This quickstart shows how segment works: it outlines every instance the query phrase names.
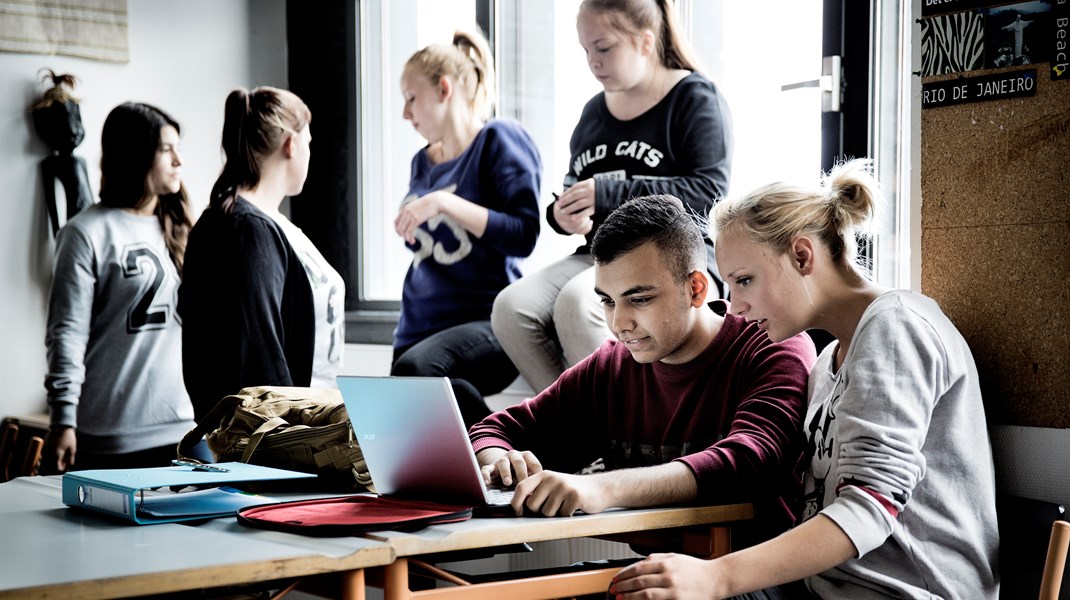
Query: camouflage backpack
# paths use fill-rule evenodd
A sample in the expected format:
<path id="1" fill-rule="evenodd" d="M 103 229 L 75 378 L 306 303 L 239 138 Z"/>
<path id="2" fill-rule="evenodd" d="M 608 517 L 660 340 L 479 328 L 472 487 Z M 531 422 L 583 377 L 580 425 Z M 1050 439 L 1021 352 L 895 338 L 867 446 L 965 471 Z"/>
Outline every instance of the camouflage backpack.
<path id="1" fill-rule="evenodd" d="M 338 389 L 270 386 L 244 388 L 236 394 L 224 397 L 194 430 L 190 431 L 179 445 L 179 456 L 183 455 L 207 433 L 206 442 L 218 462 L 235 461 L 318 474 L 325 485 L 358 491 L 374 489 L 361 451 L 355 439 L 343 401 Z"/>

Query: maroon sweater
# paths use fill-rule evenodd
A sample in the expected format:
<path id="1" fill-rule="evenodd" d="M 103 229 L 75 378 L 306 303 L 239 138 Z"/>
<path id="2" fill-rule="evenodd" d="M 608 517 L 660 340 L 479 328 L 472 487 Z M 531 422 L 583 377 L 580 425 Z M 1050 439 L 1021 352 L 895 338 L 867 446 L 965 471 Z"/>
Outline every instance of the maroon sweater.
<path id="1" fill-rule="evenodd" d="M 662 464 L 677 459 L 688 465 L 696 477 L 700 503 L 752 501 L 756 509 L 756 529 L 746 536 L 749 543 L 777 535 L 795 522 L 792 509 L 801 484 L 799 468 L 804 446 L 801 423 L 805 413 L 808 373 L 816 358 L 814 346 L 805 334 L 774 344 L 757 326 L 729 313 L 718 334 L 703 353 L 685 365 L 638 364 L 623 345 L 612 339 L 589 357 L 564 373 L 554 384 L 535 397 L 491 415 L 469 430 L 475 451 L 490 447 L 533 451 L 546 469 L 572 473 L 602 457 L 608 470 Z"/>

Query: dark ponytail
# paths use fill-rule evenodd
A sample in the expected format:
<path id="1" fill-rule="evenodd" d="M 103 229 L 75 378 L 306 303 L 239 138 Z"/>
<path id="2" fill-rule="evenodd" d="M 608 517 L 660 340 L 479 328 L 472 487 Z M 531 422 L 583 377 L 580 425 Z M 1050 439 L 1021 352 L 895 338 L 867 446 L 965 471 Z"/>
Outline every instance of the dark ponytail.
<path id="1" fill-rule="evenodd" d="M 255 189 L 260 183 L 262 162 L 282 144 L 288 135 L 297 134 L 311 122 L 311 113 L 303 101 L 292 92 L 276 88 L 264 86 L 250 91 L 240 88 L 231 92 L 225 101 L 224 122 L 221 145 L 224 153 L 224 166 L 211 191 L 210 205 L 228 211 L 232 205 L 238 188 Z"/>
<path id="2" fill-rule="evenodd" d="M 662 15 L 661 30 L 659 34 L 659 41 L 663 63 L 668 69 L 680 69 L 702 73 L 702 68 L 693 51 L 683 35 L 671 0 L 657 0 Z"/>
<path id="3" fill-rule="evenodd" d="M 242 134 L 249 115 L 249 92 L 243 88 L 232 90 L 225 101 L 224 120 L 221 145 L 225 158 L 224 166 L 211 191 L 210 206 L 228 208 L 237 186 L 248 185 L 256 186 L 260 177 L 259 166 L 253 155 L 245 145 L 248 138 Z"/>

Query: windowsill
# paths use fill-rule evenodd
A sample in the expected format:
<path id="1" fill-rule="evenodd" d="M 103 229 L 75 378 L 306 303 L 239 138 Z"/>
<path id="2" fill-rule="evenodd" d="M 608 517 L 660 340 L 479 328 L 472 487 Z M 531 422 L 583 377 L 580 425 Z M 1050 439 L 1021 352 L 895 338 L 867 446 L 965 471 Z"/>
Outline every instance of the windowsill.
<path id="1" fill-rule="evenodd" d="M 376 344 L 393 345 L 393 332 L 397 325 L 399 314 L 399 310 L 378 310 L 362 309 L 353 311 L 346 311 L 346 327 L 345 331 L 346 343 L 359 344 Z"/>

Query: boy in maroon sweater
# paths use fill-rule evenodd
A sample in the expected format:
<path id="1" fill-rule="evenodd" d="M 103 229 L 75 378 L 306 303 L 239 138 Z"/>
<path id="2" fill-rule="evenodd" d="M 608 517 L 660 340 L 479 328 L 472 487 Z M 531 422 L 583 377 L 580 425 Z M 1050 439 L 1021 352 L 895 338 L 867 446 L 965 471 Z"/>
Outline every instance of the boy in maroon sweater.
<path id="1" fill-rule="evenodd" d="M 599 512 L 610 507 L 644 507 L 694 502 L 713 503 L 749 500 L 755 504 L 756 518 L 750 531 L 741 531 L 744 545 L 773 536 L 794 523 L 792 508 L 800 483 L 798 467 L 803 450 L 802 419 L 805 412 L 807 376 L 816 358 L 813 343 L 804 335 L 772 344 L 760 325 L 730 314 L 721 317 L 705 303 L 709 286 L 705 248 L 699 226 L 673 196 L 649 196 L 634 199 L 612 212 L 598 230 L 592 245 L 598 294 L 615 337 L 565 373 L 555 383 L 535 397 L 487 417 L 469 432 L 487 483 L 517 484 L 513 507 L 518 515 L 527 510 L 549 516 Z M 572 474 L 601 457 L 607 471 L 586 475 Z"/>

